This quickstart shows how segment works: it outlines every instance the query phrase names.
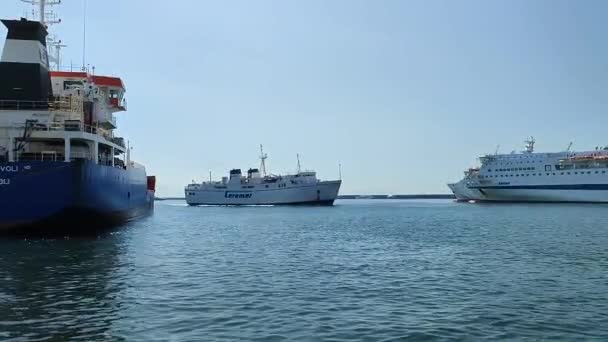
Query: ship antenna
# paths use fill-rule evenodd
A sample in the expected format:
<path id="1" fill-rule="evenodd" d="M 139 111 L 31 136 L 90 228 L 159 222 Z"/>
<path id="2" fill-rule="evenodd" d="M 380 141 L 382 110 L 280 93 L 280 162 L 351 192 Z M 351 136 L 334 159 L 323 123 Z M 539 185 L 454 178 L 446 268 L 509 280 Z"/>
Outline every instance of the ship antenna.
<path id="1" fill-rule="evenodd" d="M 497 145 L 495 152 L 495 155 L 498 155 L 500 147 L 500 145 Z"/>
<path id="2" fill-rule="evenodd" d="M 339 168 L 339 180 L 342 180 L 341 164 L 340 162 L 338 166 Z"/>
<path id="3" fill-rule="evenodd" d="M 573 142 L 570 142 L 568 145 L 567 150 L 566 148 L 566 152 L 570 152 L 571 150 L 571 148 L 573 144 Z"/>
<path id="4" fill-rule="evenodd" d="M 33 6 L 32 15 L 34 18 L 38 13 L 38 20 L 47 30 L 52 25 L 61 23 L 62 21 L 53 10 L 47 10 L 47 7 L 49 7 L 62 4 L 61 0 L 21 0 L 21 2 L 29 4 Z M 68 46 L 62 44 L 62 42 L 55 34 L 47 36 L 47 48 L 49 49 L 50 61 L 55 64 L 55 69 L 59 70 L 61 61 L 61 49 Z M 51 48 L 54 49 L 54 53 L 51 53 Z"/>
<path id="5" fill-rule="evenodd" d="M 525 141 L 526 145 L 525 146 L 525 152 L 529 153 L 533 153 L 534 151 L 534 147 L 535 141 L 533 136 L 532 136 L 527 140 Z"/>
<path id="6" fill-rule="evenodd" d="M 297 172 L 298 174 L 301 173 L 301 165 L 300 161 L 299 154 L 297 154 Z"/>
<path id="7" fill-rule="evenodd" d="M 82 53 L 82 71 L 86 71 L 86 28 L 87 0 L 84 0 L 83 5 L 83 35 L 82 40 L 83 38 Z"/>
<path id="8" fill-rule="evenodd" d="M 266 167 L 265 160 L 269 157 L 263 151 L 263 146 L 264 145 L 260 144 L 260 154 L 261 166 L 260 168 L 263 175 L 264 176 L 266 176 Z"/>

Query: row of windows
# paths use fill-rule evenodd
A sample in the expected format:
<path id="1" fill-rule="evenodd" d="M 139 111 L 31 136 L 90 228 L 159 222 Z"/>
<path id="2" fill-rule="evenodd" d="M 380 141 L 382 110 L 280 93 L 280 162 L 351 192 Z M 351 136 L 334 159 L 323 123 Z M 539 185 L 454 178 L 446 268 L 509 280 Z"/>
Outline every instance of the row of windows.
<path id="1" fill-rule="evenodd" d="M 540 176 L 544 175 L 541 173 L 537 173 L 539 174 L 533 173 L 535 174 L 518 174 L 512 175 L 514 174 L 508 175 L 492 175 L 486 176 L 480 175 L 479 178 L 482 179 L 505 177 L 515 177 L 536 176 Z M 586 172 L 560 172 L 560 175 L 568 175 L 573 174 L 577 175 L 592 174 L 591 170 Z M 546 173 L 546 176 L 554 175 L 555 177 L 556 173 Z M 601 171 L 595 171 L 594 174 L 599 174 L 600 172 Z M 600 173 L 604 174 L 607 172 L 604 170 Z"/>
<path id="2" fill-rule="evenodd" d="M 493 171 L 497 172 L 514 171 L 532 171 L 537 169 L 534 167 L 527 167 L 525 168 L 516 168 L 500 169 L 496 169 Z M 488 172 L 492 172 L 492 169 L 488 169 Z"/>
<path id="3" fill-rule="evenodd" d="M 541 160 L 533 161 L 521 161 L 505 162 L 491 162 L 487 164 L 498 164 L 500 163 L 500 165 L 512 165 L 519 164 L 540 163 L 543 161 Z"/>

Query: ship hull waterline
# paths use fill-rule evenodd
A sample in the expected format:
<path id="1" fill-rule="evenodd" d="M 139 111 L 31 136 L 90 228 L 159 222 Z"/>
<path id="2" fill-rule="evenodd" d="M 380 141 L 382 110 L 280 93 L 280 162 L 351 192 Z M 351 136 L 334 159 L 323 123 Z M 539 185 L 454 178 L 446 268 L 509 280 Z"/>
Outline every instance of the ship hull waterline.
<path id="1" fill-rule="evenodd" d="M 0 163 L 0 233 L 65 233 L 85 234 L 119 225 L 127 221 L 147 215 L 153 211 L 154 203 L 154 192 L 148 189 L 146 173 L 143 169 L 125 169 L 101 165 L 82 160 L 70 162 L 18 162 Z"/>
<path id="2" fill-rule="evenodd" d="M 280 189 L 258 190 L 253 190 L 249 191 L 237 189 L 197 190 L 186 190 L 186 202 L 191 206 L 202 205 L 231 206 L 256 205 L 271 205 L 284 206 L 288 205 L 313 206 L 332 206 L 337 197 L 341 183 L 341 181 L 323 181 L 316 184 Z"/>
<path id="3" fill-rule="evenodd" d="M 574 189 L 561 189 L 557 187 L 555 189 L 547 188 L 534 188 L 530 189 L 524 188 L 470 188 L 477 193 L 476 201 L 485 202 L 526 202 L 530 203 L 534 202 L 545 203 L 608 203 L 608 185 L 599 185 L 592 189 L 586 188 Z"/>

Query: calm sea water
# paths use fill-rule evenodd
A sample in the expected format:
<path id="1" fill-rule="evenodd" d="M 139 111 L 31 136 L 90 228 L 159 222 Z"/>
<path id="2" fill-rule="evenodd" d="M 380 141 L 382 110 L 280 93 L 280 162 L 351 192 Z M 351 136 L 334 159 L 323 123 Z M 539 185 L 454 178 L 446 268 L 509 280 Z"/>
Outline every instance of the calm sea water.
<path id="1" fill-rule="evenodd" d="M 334 207 L 188 207 L 178 202 L 158 202 L 154 215 L 97 238 L 39 240 L 0 239 L 0 340 L 161 340 L 190 341 L 241 340 L 270 341 L 381 341 L 388 340 L 545 338 L 580 339 L 608 339 L 608 205 L 480 205 L 458 204 L 447 201 L 359 201 L 341 201 Z"/>

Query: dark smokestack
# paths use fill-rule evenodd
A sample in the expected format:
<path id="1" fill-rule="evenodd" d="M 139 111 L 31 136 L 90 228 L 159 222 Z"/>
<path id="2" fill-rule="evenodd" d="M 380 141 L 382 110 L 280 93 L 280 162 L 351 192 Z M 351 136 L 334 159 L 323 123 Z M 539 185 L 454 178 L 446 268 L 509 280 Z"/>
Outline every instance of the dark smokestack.
<path id="1" fill-rule="evenodd" d="M 52 94 L 46 43 L 47 29 L 39 22 L 23 19 L 19 20 L 0 20 L 9 29 L 0 62 L 0 100 L 37 101 L 47 101 Z"/>

